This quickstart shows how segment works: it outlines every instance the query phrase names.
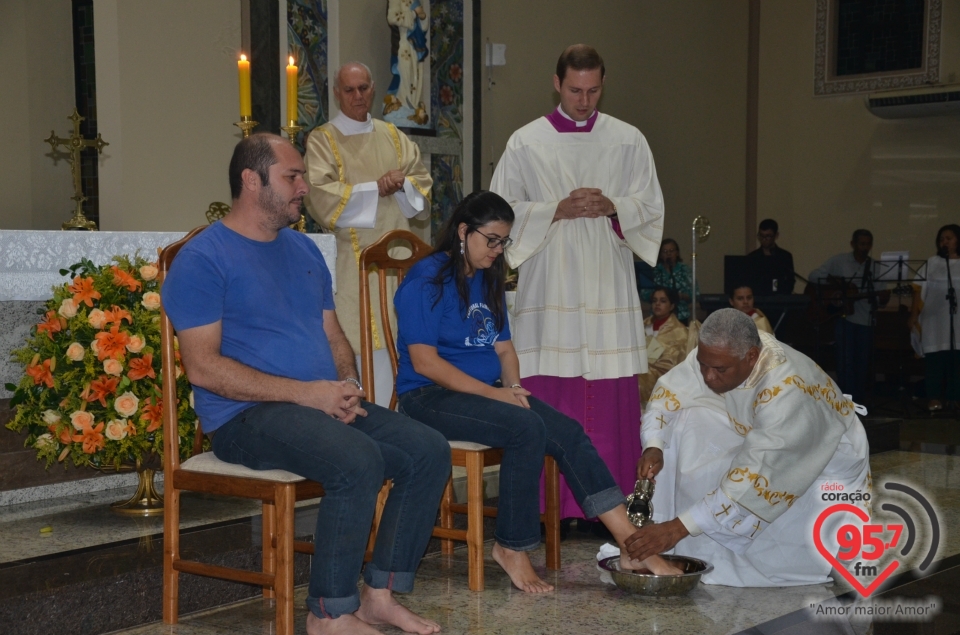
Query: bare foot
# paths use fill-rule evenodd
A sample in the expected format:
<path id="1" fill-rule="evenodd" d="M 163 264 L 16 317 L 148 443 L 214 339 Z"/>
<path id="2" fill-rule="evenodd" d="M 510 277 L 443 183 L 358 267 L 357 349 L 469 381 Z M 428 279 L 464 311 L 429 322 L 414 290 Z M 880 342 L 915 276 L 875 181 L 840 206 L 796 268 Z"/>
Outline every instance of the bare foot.
<path id="1" fill-rule="evenodd" d="M 652 556 L 642 561 L 634 559 L 629 559 L 629 556 L 622 554 L 620 561 L 621 570 L 632 570 L 649 572 L 658 575 L 681 575 L 683 571 L 663 558 L 657 555 Z"/>
<path id="2" fill-rule="evenodd" d="M 335 635 L 339 634 L 350 635 L 383 635 L 380 631 L 367 624 L 353 614 L 345 614 L 335 619 L 324 619 L 316 617 L 312 612 L 308 612 L 306 624 L 307 635 Z"/>
<path id="3" fill-rule="evenodd" d="M 553 591 L 554 587 L 541 579 L 533 569 L 528 556 L 525 552 L 510 550 L 495 543 L 492 550 L 492 557 L 506 572 L 515 586 L 526 593 L 541 593 Z"/>
<path id="4" fill-rule="evenodd" d="M 354 615 L 365 623 L 367 628 L 375 624 L 386 624 L 394 626 L 406 632 L 421 635 L 431 635 L 442 630 L 439 624 L 418 615 L 398 603 L 389 589 L 375 589 L 365 585 L 361 591 L 361 607 Z"/>

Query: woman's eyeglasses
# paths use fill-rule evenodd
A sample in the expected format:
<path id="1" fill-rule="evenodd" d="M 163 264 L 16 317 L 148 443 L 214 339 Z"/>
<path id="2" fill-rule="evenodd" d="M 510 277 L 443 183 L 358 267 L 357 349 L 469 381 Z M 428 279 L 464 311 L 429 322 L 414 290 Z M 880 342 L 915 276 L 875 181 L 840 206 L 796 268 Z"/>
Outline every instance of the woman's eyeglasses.
<path id="1" fill-rule="evenodd" d="M 487 248 L 493 249 L 499 246 L 503 247 L 505 249 L 511 245 L 514 241 L 509 236 L 505 238 L 491 237 L 477 230 L 474 231 L 487 239 Z"/>

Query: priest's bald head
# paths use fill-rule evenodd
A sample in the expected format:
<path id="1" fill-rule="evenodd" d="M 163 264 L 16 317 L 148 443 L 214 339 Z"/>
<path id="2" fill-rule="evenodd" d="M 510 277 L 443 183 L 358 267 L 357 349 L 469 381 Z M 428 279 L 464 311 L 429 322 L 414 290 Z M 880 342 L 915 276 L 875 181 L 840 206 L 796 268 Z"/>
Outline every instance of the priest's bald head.
<path id="1" fill-rule="evenodd" d="M 347 63 L 340 67 L 334 77 L 334 95 L 342 112 L 351 119 L 362 122 L 367 121 L 369 111 L 372 105 L 375 92 L 375 85 L 369 67 L 362 63 L 354 61 Z"/>
<path id="2" fill-rule="evenodd" d="M 716 393 L 721 394 L 733 389 L 742 384 L 749 376 L 757 362 L 762 345 L 758 331 L 753 318 L 736 309 L 729 308 L 716 311 L 705 320 L 700 329 L 697 359 L 701 373 L 707 386 Z"/>
<path id="3" fill-rule="evenodd" d="M 554 88 L 560 95 L 560 107 L 573 121 L 585 121 L 593 115 L 602 92 L 605 74 L 605 67 L 602 58 L 594 48 L 583 44 L 574 44 L 565 49 L 558 60 L 554 82 Z"/>

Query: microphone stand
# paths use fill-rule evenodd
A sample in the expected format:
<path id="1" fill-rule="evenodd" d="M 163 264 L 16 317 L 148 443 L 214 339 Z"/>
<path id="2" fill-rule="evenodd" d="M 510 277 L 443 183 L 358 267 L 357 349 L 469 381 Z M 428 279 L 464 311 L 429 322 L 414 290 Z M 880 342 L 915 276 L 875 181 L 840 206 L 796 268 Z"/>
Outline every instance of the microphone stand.
<path id="1" fill-rule="evenodd" d="M 950 354 L 949 375 L 947 381 L 948 388 L 955 380 L 955 361 L 954 359 L 956 350 L 954 317 L 957 313 L 958 304 L 955 289 L 953 285 L 952 278 L 949 254 L 949 250 L 944 250 L 943 256 L 945 263 L 947 272 L 948 288 L 946 299 L 948 301 L 950 318 Z"/>

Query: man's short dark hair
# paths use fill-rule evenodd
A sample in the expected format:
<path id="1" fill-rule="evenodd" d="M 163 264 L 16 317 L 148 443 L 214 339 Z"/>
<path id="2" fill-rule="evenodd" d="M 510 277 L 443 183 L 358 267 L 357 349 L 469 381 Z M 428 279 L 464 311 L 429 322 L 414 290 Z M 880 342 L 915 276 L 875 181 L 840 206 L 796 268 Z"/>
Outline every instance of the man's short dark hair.
<path id="1" fill-rule="evenodd" d="M 852 235 L 851 242 L 855 242 L 861 237 L 868 237 L 872 243 L 873 239 L 873 235 L 869 230 L 865 229 L 856 229 Z"/>
<path id="2" fill-rule="evenodd" d="M 242 189 L 242 172 L 246 169 L 251 169 L 259 175 L 263 186 L 269 186 L 269 169 L 277 160 L 270 139 L 277 136 L 267 133 L 257 133 L 241 140 L 236 146 L 229 165 L 229 181 L 232 200 L 239 199 Z"/>
<path id="3" fill-rule="evenodd" d="M 772 230 L 776 235 L 778 232 L 778 223 L 773 219 L 768 218 L 761 221 L 759 225 L 758 232 L 761 231 Z"/>
<path id="4" fill-rule="evenodd" d="M 744 288 L 749 289 L 752 296 L 753 292 L 752 285 L 748 283 L 744 282 L 734 282 L 732 287 L 730 289 L 728 296 L 731 300 L 733 300 L 737 291 Z"/>
<path id="5" fill-rule="evenodd" d="M 578 71 L 600 69 L 601 80 L 605 74 L 605 66 L 602 58 L 594 48 L 586 45 L 578 44 L 569 47 L 562 53 L 557 63 L 556 74 L 561 84 L 565 78 L 566 72 L 568 68 Z"/>

